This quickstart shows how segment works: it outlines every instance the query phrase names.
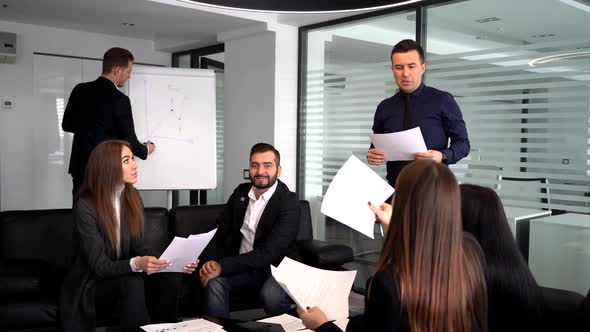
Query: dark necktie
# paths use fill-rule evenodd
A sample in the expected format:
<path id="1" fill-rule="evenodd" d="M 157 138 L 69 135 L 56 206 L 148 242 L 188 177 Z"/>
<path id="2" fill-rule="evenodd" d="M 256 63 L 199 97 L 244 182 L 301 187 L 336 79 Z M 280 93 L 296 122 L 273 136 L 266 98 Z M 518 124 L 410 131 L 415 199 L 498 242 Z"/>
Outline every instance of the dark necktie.
<path id="1" fill-rule="evenodd" d="M 405 93 L 404 113 L 404 130 L 410 129 L 412 125 L 411 109 L 410 98 L 411 94 L 407 93 L 406 95 Z"/>

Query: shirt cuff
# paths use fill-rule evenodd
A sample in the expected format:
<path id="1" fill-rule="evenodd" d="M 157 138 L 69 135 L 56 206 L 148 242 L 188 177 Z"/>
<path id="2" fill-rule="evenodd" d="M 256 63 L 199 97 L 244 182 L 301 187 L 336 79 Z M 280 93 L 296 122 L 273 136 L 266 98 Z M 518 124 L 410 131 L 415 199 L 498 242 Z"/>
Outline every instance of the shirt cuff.
<path id="1" fill-rule="evenodd" d="M 135 257 L 134 257 L 130 259 L 130 266 L 133 272 L 143 272 L 143 270 L 138 269 L 135 263 Z"/>
<path id="2" fill-rule="evenodd" d="M 441 162 L 447 165 L 449 164 L 448 156 L 446 152 L 449 149 L 441 151 L 442 157 L 442 158 Z"/>

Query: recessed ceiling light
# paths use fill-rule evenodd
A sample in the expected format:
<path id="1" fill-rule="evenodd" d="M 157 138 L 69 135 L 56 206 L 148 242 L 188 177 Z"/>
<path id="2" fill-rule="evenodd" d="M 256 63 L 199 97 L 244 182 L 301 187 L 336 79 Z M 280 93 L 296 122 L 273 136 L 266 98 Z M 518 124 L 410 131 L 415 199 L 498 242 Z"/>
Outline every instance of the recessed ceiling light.
<path id="1" fill-rule="evenodd" d="M 574 52 L 572 53 L 567 53 L 559 54 L 548 56 L 537 58 L 530 61 L 528 63 L 529 66 L 534 67 L 539 64 L 542 64 L 560 60 L 576 58 L 581 57 L 588 57 L 590 56 L 590 52 Z"/>
<path id="2" fill-rule="evenodd" d="M 493 17 L 486 17 L 488 18 L 483 18 L 475 20 L 475 22 L 480 23 L 486 23 L 495 21 L 499 21 L 500 19 L 501 18 Z"/>
<path id="3" fill-rule="evenodd" d="M 124 22 L 120 24 L 125 27 L 132 27 L 136 25 L 134 23 Z"/>
<path id="4" fill-rule="evenodd" d="M 563 3 L 574 7 L 587 12 L 590 12 L 590 3 L 586 0 L 559 0 Z"/>
<path id="5" fill-rule="evenodd" d="M 551 33 L 550 33 L 547 33 L 543 34 L 538 34 L 530 36 L 533 38 L 542 38 L 553 37 L 556 35 Z"/>

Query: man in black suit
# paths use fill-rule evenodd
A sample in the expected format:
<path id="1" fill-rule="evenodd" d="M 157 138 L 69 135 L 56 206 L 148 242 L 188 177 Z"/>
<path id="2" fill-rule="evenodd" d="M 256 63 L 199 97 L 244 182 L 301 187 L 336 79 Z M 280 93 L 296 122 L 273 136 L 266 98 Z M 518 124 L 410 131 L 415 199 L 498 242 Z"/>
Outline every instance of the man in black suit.
<path id="1" fill-rule="evenodd" d="M 68 171 L 71 175 L 73 180 L 73 195 L 76 194 L 81 184 L 87 162 L 91 152 L 100 142 L 110 139 L 121 139 L 129 142 L 134 155 L 145 160 L 148 154 L 154 152 L 155 146 L 151 141 L 140 143 L 136 137 L 129 98 L 117 89 L 123 86 L 130 77 L 133 65 L 134 57 L 128 50 L 120 48 L 111 48 L 103 55 L 102 75 L 94 81 L 79 84 L 73 89 L 63 116 L 62 127 L 64 131 L 74 133 L 70 162 Z"/>
<path id="2" fill-rule="evenodd" d="M 244 183 L 238 186 L 228 200 L 222 222 L 201 261 L 205 261 L 199 272 L 200 281 L 205 293 L 205 314 L 209 316 L 227 318 L 229 314 L 230 303 L 230 293 L 256 290 L 267 314 L 273 314 L 287 311 L 290 307 L 289 297 L 270 274 L 270 265 L 278 265 L 285 256 L 296 257 L 296 240 L 299 227 L 299 199 L 277 177 L 281 175 L 280 154 L 271 144 L 259 143 L 252 147 L 250 154 L 250 166 L 249 171 L 251 183 Z"/>

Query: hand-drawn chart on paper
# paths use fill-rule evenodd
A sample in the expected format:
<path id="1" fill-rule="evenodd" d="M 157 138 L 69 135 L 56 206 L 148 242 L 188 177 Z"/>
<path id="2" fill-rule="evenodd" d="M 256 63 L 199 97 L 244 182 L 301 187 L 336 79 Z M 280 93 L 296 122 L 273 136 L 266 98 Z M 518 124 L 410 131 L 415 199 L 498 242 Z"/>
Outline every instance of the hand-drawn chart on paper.
<path id="1" fill-rule="evenodd" d="M 140 189 L 210 189 L 216 186 L 216 152 L 215 81 L 213 71 L 208 70 L 150 67 L 136 67 L 129 82 L 129 95 L 132 107 L 136 133 L 140 141 L 153 141 L 156 146 L 155 152 L 145 161 L 139 160 L 139 178 L 136 186 Z"/>

